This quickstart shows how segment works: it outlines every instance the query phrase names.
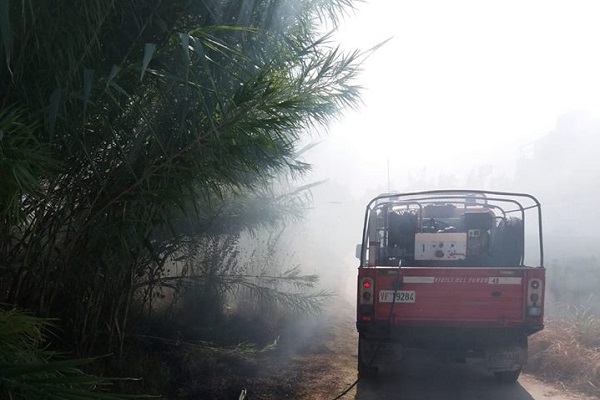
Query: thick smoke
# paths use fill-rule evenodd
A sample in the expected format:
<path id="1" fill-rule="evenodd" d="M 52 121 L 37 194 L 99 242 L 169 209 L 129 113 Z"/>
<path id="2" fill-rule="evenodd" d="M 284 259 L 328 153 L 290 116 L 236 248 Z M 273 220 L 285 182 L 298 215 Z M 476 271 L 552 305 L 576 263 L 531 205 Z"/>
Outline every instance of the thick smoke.
<path id="1" fill-rule="evenodd" d="M 600 181 L 600 164 L 596 155 L 600 142 L 600 118 L 584 112 L 572 112 L 559 117 L 554 128 L 529 144 L 515 148 L 504 161 L 491 159 L 489 164 L 473 165 L 468 169 L 439 171 L 428 167 L 426 162 L 409 170 L 398 170 L 390 166 L 389 189 L 404 192 L 419 190 L 470 188 L 531 193 L 542 203 L 546 268 L 548 269 L 548 303 L 578 302 L 582 304 L 598 296 L 600 255 L 596 243 L 598 237 L 596 221 L 600 221 L 599 193 L 596 182 Z M 354 180 L 347 171 L 335 168 L 334 163 L 345 159 L 339 154 L 326 157 L 332 146 L 326 144 L 321 150 L 318 146 L 308 158 L 315 166 L 314 179 L 330 179 L 313 189 L 314 209 L 308 214 L 295 243 L 305 268 L 321 275 L 323 287 L 333 288 L 350 301 L 355 295 L 355 284 L 357 261 L 354 257 L 355 247 L 361 240 L 364 211 L 367 202 L 373 197 L 388 190 L 388 170 L 384 169 L 365 180 L 358 176 Z M 531 229 L 527 234 L 526 261 L 532 264 L 539 263 L 538 246 Z"/>

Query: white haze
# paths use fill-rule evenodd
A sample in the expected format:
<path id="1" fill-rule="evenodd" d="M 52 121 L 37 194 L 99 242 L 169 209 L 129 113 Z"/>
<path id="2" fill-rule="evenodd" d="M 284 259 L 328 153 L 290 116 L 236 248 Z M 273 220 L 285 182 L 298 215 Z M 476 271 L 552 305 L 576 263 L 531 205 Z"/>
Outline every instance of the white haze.
<path id="1" fill-rule="evenodd" d="M 596 154 L 600 139 L 600 51 L 600 3 L 595 1 L 413 1 L 373 0 L 360 5 L 356 12 L 347 17 L 337 37 L 343 49 L 368 48 L 387 39 L 393 38 L 366 61 L 360 81 L 364 88 L 363 105 L 358 111 L 348 111 L 320 138 L 321 143 L 305 157 L 314 167 L 308 181 L 329 180 L 314 191 L 315 209 L 306 222 L 297 243 L 306 271 L 319 271 L 327 285 L 351 297 L 354 290 L 357 261 L 353 258 L 354 246 L 360 240 L 364 207 L 368 199 L 384 191 L 449 188 L 478 188 L 529 192 L 539 197 L 545 208 L 546 238 L 549 257 L 560 257 L 570 250 L 587 256 L 594 254 L 595 224 L 600 215 L 595 209 L 600 200 L 595 186 L 600 176 L 600 163 Z M 568 206 L 571 199 L 577 199 L 577 206 Z"/>

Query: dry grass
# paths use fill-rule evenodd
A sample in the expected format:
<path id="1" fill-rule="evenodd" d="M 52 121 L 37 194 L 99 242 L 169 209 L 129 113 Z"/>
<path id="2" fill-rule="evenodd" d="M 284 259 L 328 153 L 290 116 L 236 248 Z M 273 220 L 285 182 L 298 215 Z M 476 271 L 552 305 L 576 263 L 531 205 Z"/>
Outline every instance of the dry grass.
<path id="1" fill-rule="evenodd" d="M 561 386 L 600 397 L 600 318 L 583 314 L 567 319 L 553 320 L 548 321 L 544 330 L 530 338 L 529 353 L 529 362 L 525 371 Z"/>

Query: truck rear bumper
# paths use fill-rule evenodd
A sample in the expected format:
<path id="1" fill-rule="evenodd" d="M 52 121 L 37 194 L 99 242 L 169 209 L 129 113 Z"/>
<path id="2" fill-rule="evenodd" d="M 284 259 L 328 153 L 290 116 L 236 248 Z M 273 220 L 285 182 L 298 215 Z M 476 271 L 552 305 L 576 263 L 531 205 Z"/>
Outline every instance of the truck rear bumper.
<path id="1" fill-rule="evenodd" d="M 407 358 L 415 360 L 414 356 L 419 355 L 418 359 L 431 359 L 444 362 L 465 362 L 469 359 L 483 359 L 487 368 L 492 372 L 499 373 L 514 372 L 515 378 L 527 361 L 527 335 L 520 329 L 507 329 L 444 327 L 404 327 L 400 328 L 396 327 L 385 332 L 381 330 L 365 329 L 359 330 L 359 358 L 364 365 L 372 366 L 378 368 L 397 363 Z"/>
<path id="2" fill-rule="evenodd" d="M 361 337 L 369 341 L 396 344 L 405 349 L 418 349 L 440 351 L 479 353 L 483 354 L 490 346 L 507 345 L 526 342 L 528 332 L 521 327 L 501 328 L 478 327 L 436 326 L 395 326 L 389 327 L 384 323 L 377 322 L 357 323 L 357 328 Z"/>

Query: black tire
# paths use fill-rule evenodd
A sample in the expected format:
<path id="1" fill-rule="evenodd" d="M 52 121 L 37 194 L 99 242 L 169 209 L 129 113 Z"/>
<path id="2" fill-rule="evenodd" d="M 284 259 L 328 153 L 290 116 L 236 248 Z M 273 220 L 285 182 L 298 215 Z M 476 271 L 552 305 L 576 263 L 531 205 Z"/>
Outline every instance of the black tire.
<path id="1" fill-rule="evenodd" d="M 371 366 L 373 359 L 372 353 L 370 353 L 365 349 L 367 340 L 360 335 L 358 343 L 358 374 L 359 378 L 364 378 L 368 379 L 376 376 L 378 372 L 378 368 L 374 366 Z"/>
<path id="2" fill-rule="evenodd" d="M 496 379 L 499 383 L 508 384 L 515 383 L 518 379 L 519 376 L 521 372 L 521 368 L 517 369 L 519 370 L 509 371 L 500 371 L 494 372 L 494 374 Z"/>
<path id="3" fill-rule="evenodd" d="M 492 244 L 492 254 L 496 262 L 500 266 L 515 266 L 521 264 L 524 250 L 524 233 L 522 220 L 512 217 L 500 222 L 493 235 Z"/>

